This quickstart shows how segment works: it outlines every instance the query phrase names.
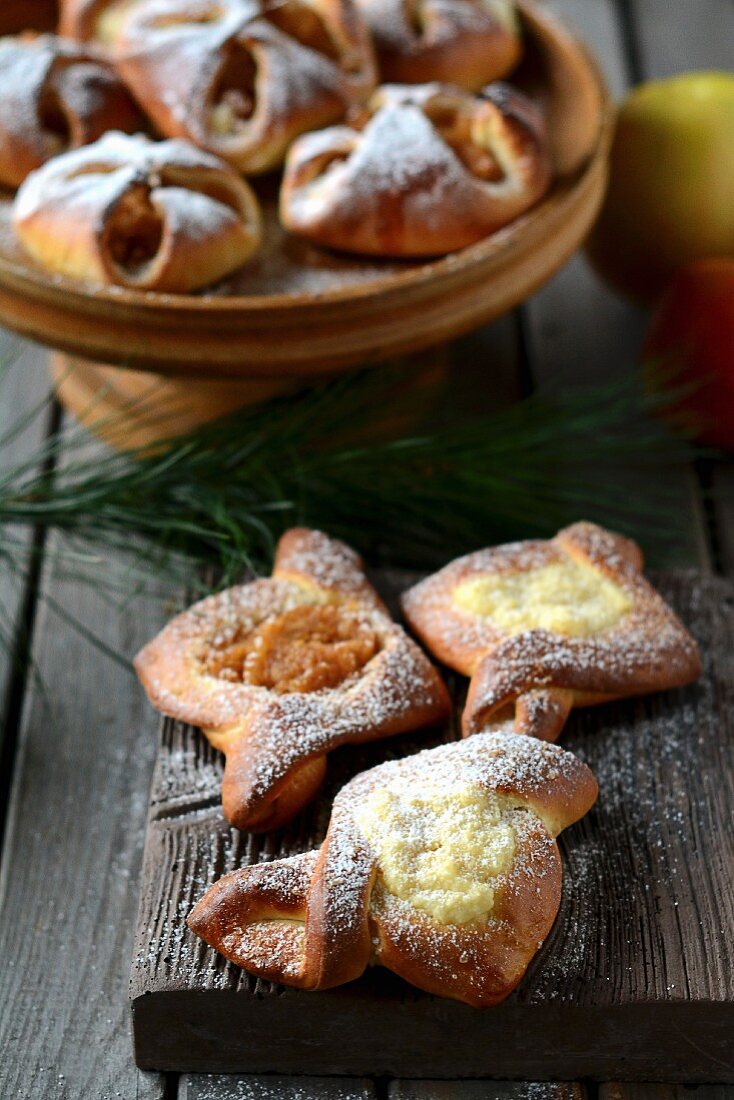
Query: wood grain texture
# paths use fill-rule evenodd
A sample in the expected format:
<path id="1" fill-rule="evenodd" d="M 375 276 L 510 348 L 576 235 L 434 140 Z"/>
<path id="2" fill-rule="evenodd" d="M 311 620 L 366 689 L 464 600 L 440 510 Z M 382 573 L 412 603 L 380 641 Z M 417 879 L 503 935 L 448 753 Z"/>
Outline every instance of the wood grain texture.
<path id="1" fill-rule="evenodd" d="M 446 362 L 447 398 L 444 406 L 446 422 L 455 421 L 463 415 L 475 416 L 479 413 L 489 413 L 509 406 L 524 395 L 519 366 L 517 315 L 511 314 L 477 330 L 448 345 L 433 349 L 430 355 Z"/>
<path id="2" fill-rule="evenodd" d="M 711 479 L 711 493 L 715 539 L 720 568 L 728 576 L 734 576 L 734 462 L 718 462 L 713 469 Z"/>
<path id="3" fill-rule="evenodd" d="M 38 406 L 48 392 L 46 354 L 0 330 L 0 367 L 4 372 L 0 386 L 0 437 L 16 425 L 27 411 Z M 12 668 L 12 661 L 9 655 L 21 624 L 19 618 L 26 593 L 25 577 L 15 575 L 0 559 L 0 629 L 4 643 L 0 648 L 0 700 L 6 700 L 10 677 L 20 670 Z M 16 464 L 27 461 L 38 449 L 44 438 L 48 422 L 48 412 L 35 418 L 5 445 L 0 445 L 0 468 L 5 474 Z M 28 529 L 9 528 L 5 537 L 19 540 L 21 546 L 28 547 L 30 536 Z M 0 728 L 0 742 L 4 732 Z"/>
<path id="4" fill-rule="evenodd" d="M 8 204 L 0 202 L 0 321 L 18 332 L 62 350 L 104 362 L 186 377 L 314 377 L 428 347 L 452 338 L 505 313 L 530 294 L 568 259 L 590 226 L 598 209 L 606 180 L 606 135 L 598 155 L 575 183 L 560 182 L 548 199 L 508 231 L 448 258 L 421 266 L 412 279 L 406 270 L 354 290 L 278 296 L 175 298 L 114 288 L 91 293 L 69 279 L 53 278 L 31 267 L 16 247 L 8 223 Z"/>
<path id="5" fill-rule="evenodd" d="M 14 777 L 0 893 L 0 1094 L 9 1100 L 159 1100 L 164 1094 L 162 1077 L 138 1072 L 131 1058 L 126 978 L 136 903 L 136 882 L 142 846 L 155 727 L 130 673 L 94 649 L 42 604 L 36 623 L 34 657 L 40 682 L 28 693 Z M 54 599 L 119 653 L 129 654 L 159 625 L 151 608 L 138 606 L 121 613 L 89 586 L 54 582 Z"/>
<path id="6" fill-rule="evenodd" d="M 728 0 L 654 0 L 630 0 L 638 46 L 645 79 L 655 79 L 677 73 L 701 68 L 731 70 L 734 39 L 734 5 Z"/>
<path id="7" fill-rule="evenodd" d="M 529 348 L 535 383 L 541 389 L 552 389 L 563 383 L 598 383 L 611 379 L 636 362 L 645 322 L 644 314 L 611 292 L 592 271 L 582 253 L 578 254 L 523 307 L 527 320 Z M 553 0 L 552 8 L 575 26 L 600 59 L 606 79 L 615 98 L 620 98 L 626 91 L 629 79 L 625 59 L 620 25 L 614 0 Z"/>
<path id="8" fill-rule="evenodd" d="M 629 1086 L 615 1085 L 601 1087 L 599 1095 L 600 1100 L 732 1100 L 734 1090 L 726 1087 L 704 1086 L 695 1090 L 655 1085 L 645 1085 Z M 676 63 L 677 68 L 688 68 L 709 63 L 704 55 L 693 56 L 692 49 L 693 43 L 700 41 L 701 32 L 714 40 L 714 49 L 719 50 L 728 50 L 731 36 L 727 37 L 721 33 L 722 18 L 728 18 L 732 7 L 726 7 L 720 0 L 715 5 L 714 17 L 703 20 L 698 26 L 693 28 L 693 36 L 688 28 L 686 34 L 679 36 L 679 59 Z M 592 354 L 582 356 L 575 352 L 574 327 L 578 313 L 574 305 L 575 290 L 572 282 L 569 287 L 571 293 L 568 300 L 558 300 L 555 321 L 556 330 L 564 330 L 571 334 L 566 345 L 568 354 L 575 362 L 582 366 L 584 361 L 594 362 L 594 348 L 592 340 L 588 349 Z M 299 1100 L 305 1097 L 320 1095 L 309 1078 L 308 1088 L 302 1083 L 298 1085 L 298 1079 L 270 1078 L 248 1078 L 254 1089 L 257 1083 L 263 1090 L 266 1082 L 276 1084 L 280 1090 L 288 1089 L 287 1096 L 293 1096 L 295 1088 Z M 505 1096 L 504 1090 L 506 1086 L 484 1082 L 468 1082 L 457 1086 L 444 1083 L 444 1088 L 453 1090 L 453 1096 L 463 1097 L 467 1087 L 470 1091 L 476 1087 L 482 1097 Z M 731 554 L 731 532 L 734 527 L 731 523 L 732 511 L 721 505 L 721 495 L 718 491 L 715 495 L 717 503 L 719 534 L 721 541 L 730 547 L 727 561 L 731 564 L 734 559 Z M 216 1094 L 217 1099 L 231 1096 L 233 1091 L 240 1087 L 241 1078 L 226 1077 L 217 1079 L 219 1083 Z M 44 1084 L 42 1075 L 36 1074 L 38 1085 L 34 1092 L 28 1085 L 28 1093 L 37 1096 L 54 1096 L 57 1084 L 55 1079 Z M 677 5 L 678 15 L 685 20 L 702 12 L 704 5 L 698 4 L 693 5 L 684 0 L 680 0 Z M 578 0 L 577 7 L 581 7 L 581 17 L 598 9 L 608 8 L 610 5 L 598 0 Z M 619 302 L 621 313 L 616 328 L 616 339 L 622 343 L 628 332 L 624 319 L 626 306 Z M 125 1091 L 132 1078 L 122 1073 L 116 1092 L 121 1092 L 126 1097 L 134 1093 Z M 207 1084 L 211 1088 L 211 1077 L 184 1078 L 183 1087 L 188 1088 L 193 1083 Z M 79 792 L 85 785 L 80 782 L 80 776 L 74 775 L 74 782 L 70 784 L 71 793 L 69 797 L 79 797 Z M 4 1051 L 11 1050 L 13 1057 L 22 1058 L 25 1052 L 18 1050 L 18 1045 L 14 1043 L 12 1047 L 4 1046 Z M 593 299 L 589 307 L 589 325 L 599 322 L 599 317 L 595 316 Z M 72 1084 L 69 1096 L 83 1095 L 74 1091 L 80 1080 L 79 1075 L 72 1075 Z M 524 1086 L 531 1097 L 535 1100 L 538 1094 L 545 1097 L 543 1093 L 536 1093 L 537 1085 Z M 667 2 L 656 5 L 665 8 L 663 15 L 666 20 L 670 18 L 671 7 Z M 0 1072 L 0 1081 L 11 1078 L 4 1066 Z M 604 51 L 605 66 L 609 69 L 610 52 Z M 568 316 L 570 311 L 573 321 L 567 327 L 562 319 Z M 669 61 L 668 68 L 660 67 L 660 74 L 673 70 Z M 72 646 L 70 661 L 75 659 L 78 651 Z M 73 863 L 74 853 L 68 851 L 65 858 Z M 652 38 L 647 40 L 655 42 L 657 35 L 656 29 L 652 28 Z M 610 342 L 614 340 L 614 327 L 613 323 L 610 327 Z M 572 265 L 579 264 L 583 265 L 583 261 L 573 260 Z M 52 997 L 51 1008 L 55 1008 L 56 999 Z M 29 995 L 21 988 L 20 995 L 25 997 Z M 58 1086 L 62 1090 L 67 1087 L 61 1081 Z M 559 354 L 558 364 L 563 363 L 563 356 Z M 104 1064 L 104 1056 L 100 1053 L 99 1061 Z M 707 11 L 713 6 L 709 3 L 705 3 Z M 98 1093 L 93 1091 L 87 1094 L 96 1097 Z M 268 1095 L 257 1091 L 253 1095 Z M 493 333 L 497 326 L 493 326 L 489 332 Z M 65 665 L 67 676 L 70 665 Z M 50 1064 L 45 1068 L 50 1069 L 56 1068 Z M 34 1075 L 36 1071 L 32 1064 L 31 1071 Z M 588 331 L 581 329 L 581 335 Z M 560 6 L 568 7 L 568 2 Z M 33 981 L 33 973 L 28 979 Z M 544 341 L 548 334 L 543 334 Z M 102 1049 L 101 1042 L 97 1049 Z M 65 1095 L 63 1090 L 59 1095 Z M 93 661 L 98 659 L 92 656 Z M 234 1091 L 235 1098 L 238 1092 Z M 245 1094 L 249 1100 L 249 1094 Z"/>
<path id="9" fill-rule="evenodd" d="M 585 1100 L 587 1093 L 580 1083 L 526 1082 L 492 1082 L 484 1080 L 447 1081 L 435 1080 L 404 1080 L 390 1083 L 388 1090 L 388 1100 Z"/>
<path id="10" fill-rule="evenodd" d="M 200 1074 L 184 1076 L 179 1084 L 178 1100 L 376 1100 L 377 1095 L 373 1082 L 365 1078 L 309 1077 L 289 1077 L 278 1074 L 268 1076 L 254 1075 L 230 1075 L 226 1076 Z"/>
<path id="11" fill-rule="evenodd" d="M 332 794 L 354 771 L 430 740 L 415 737 L 333 754 L 325 795 L 280 835 L 250 838 L 227 827 L 219 810 L 220 758 L 194 730 L 166 721 L 154 780 L 131 989 L 137 1054 L 142 1065 L 193 1070 L 370 1073 L 410 1077 L 639 1078 L 667 1080 L 734 1080 L 729 1038 L 734 1024 L 734 901 L 730 888 L 734 865 L 728 789 L 734 781 L 731 722 L 734 711 L 734 592 L 726 582 L 685 574 L 667 577 L 662 587 L 701 642 L 708 670 L 704 682 L 691 688 L 576 713 L 564 741 L 591 764 L 603 793 L 597 808 L 561 838 L 567 874 L 559 919 L 519 989 L 502 1005 L 485 1014 L 420 993 L 378 967 L 350 986 L 319 993 L 285 990 L 255 980 L 211 952 L 185 928 L 184 917 L 209 884 L 234 866 L 304 850 L 324 834 Z M 436 736 L 454 737 L 455 725 Z"/>
<path id="12" fill-rule="evenodd" d="M 518 367 L 517 318 L 512 314 L 488 325 L 451 344 L 437 347 L 416 357 L 416 362 L 443 377 L 447 400 L 444 406 L 447 418 L 505 407 L 522 396 Z M 244 1079 L 231 1075 L 205 1075 L 209 1089 L 219 1089 L 215 1096 L 236 1100 L 236 1083 Z M 179 1100 L 191 1095 L 201 1078 L 200 1074 L 182 1074 L 179 1085 Z M 397 613 L 397 590 L 408 583 L 408 579 L 395 576 L 396 584 L 388 594 L 393 613 Z M 297 1081 L 304 1090 L 303 1099 L 311 1095 L 306 1089 L 306 1078 L 277 1078 L 285 1089 L 288 1081 Z M 243 1080 L 250 1082 L 268 1082 L 272 1079 L 252 1076 Z M 309 1085 L 315 1079 L 308 1078 Z"/>
<path id="13" fill-rule="evenodd" d="M 600 1086 L 598 1100 L 734 1100 L 734 1085 L 705 1085 L 696 1087 L 680 1085 L 674 1086 L 655 1084 L 608 1084 Z"/>

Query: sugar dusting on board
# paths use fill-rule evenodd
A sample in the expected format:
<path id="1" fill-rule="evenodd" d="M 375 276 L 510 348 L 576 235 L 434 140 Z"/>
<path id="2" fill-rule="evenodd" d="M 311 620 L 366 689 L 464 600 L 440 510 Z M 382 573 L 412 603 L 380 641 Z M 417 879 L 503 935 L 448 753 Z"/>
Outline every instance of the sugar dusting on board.
<path id="1" fill-rule="evenodd" d="M 717 709 L 732 698 L 734 639 L 729 618 L 733 598 L 722 582 L 681 577 L 661 583 L 661 589 L 702 644 L 709 671 L 701 686 L 573 713 L 564 736 L 564 746 L 589 762 L 601 784 L 600 801 L 584 820 L 561 836 L 560 845 L 566 870 L 559 919 L 511 1003 L 514 1011 L 529 1003 L 561 1012 L 565 1005 L 616 1004 L 629 1001 L 734 997 L 731 960 L 732 926 L 721 872 L 728 821 L 723 793 L 732 775 L 728 716 Z M 201 946 L 166 903 L 170 893 L 196 901 L 213 881 L 234 867 L 311 849 L 323 839 L 330 800 L 339 783 L 388 754 L 410 751 L 404 743 L 342 749 L 326 794 L 286 830 L 267 838 L 248 838 L 227 827 L 215 805 L 205 817 L 164 819 L 149 830 L 144 893 L 133 991 L 180 989 L 241 991 L 242 1005 L 279 994 L 278 987 L 254 979 Z M 221 768 L 221 761 L 196 730 L 169 724 L 156 781 L 178 790 L 185 786 L 189 767 Z M 388 1012 L 405 997 L 405 987 L 378 968 L 363 980 L 364 996 L 378 997 Z M 291 1011 L 309 1003 L 309 995 L 284 997 L 281 1010 L 285 1026 Z M 349 1014 L 352 993 L 345 989 L 334 1007 Z M 461 707 L 462 684 L 449 679 Z M 166 935 L 162 937 L 159 913 L 166 912 Z M 447 1012 L 452 1006 L 439 1000 L 437 1007 Z M 187 773 L 176 777 L 182 759 Z M 689 927 L 695 909 L 696 935 Z M 706 943 L 705 966 L 698 956 Z M 500 1019 L 490 1012 L 480 1019 Z"/>

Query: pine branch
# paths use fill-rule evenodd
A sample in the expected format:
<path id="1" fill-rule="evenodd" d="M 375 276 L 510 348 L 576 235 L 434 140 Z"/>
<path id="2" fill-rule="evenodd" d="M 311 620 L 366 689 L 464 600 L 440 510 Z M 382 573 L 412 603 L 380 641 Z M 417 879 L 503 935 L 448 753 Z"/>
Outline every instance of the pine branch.
<path id="1" fill-rule="evenodd" d="M 690 449 L 653 416 L 663 399 L 646 395 L 636 377 L 575 392 L 534 396 L 506 410 L 458 422 L 444 413 L 444 423 L 426 422 L 404 435 L 404 426 L 416 403 L 416 392 L 405 386 L 402 371 L 367 371 L 258 408 L 247 409 L 146 452 L 89 454 L 84 433 L 72 430 L 0 477 L 0 550 L 7 569 L 18 559 L 7 525 L 43 525 L 59 532 L 63 568 L 100 579 L 106 556 L 123 555 L 130 559 L 130 586 L 190 581 L 198 567 L 215 565 L 225 585 L 249 569 L 268 571 L 277 537 L 289 526 L 301 523 L 320 527 L 352 543 L 373 560 L 428 569 L 459 553 L 503 539 L 547 535 L 580 517 L 596 520 L 638 538 L 653 555 L 681 533 L 685 520 L 655 477 L 639 478 L 642 469 L 654 474 L 689 460 Z M 51 452 L 57 460 L 53 478 L 38 471 Z"/>

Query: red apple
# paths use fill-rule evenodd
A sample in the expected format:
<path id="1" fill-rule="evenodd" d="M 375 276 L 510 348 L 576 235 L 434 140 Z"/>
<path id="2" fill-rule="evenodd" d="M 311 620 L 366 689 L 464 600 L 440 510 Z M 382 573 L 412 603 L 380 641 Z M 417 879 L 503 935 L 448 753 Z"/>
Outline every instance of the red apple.
<path id="1" fill-rule="evenodd" d="M 672 409 L 673 414 L 690 422 L 699 441 L 709 446 L 734 450 L 734 259 L 714 258 L 695 262 L 679 270 L 663 295 L 653 316 L 644 347 L 644 360 L 654 372 L 658 363 L 664 373 L 670 373 L 672 385 L 687 390 Z"/>

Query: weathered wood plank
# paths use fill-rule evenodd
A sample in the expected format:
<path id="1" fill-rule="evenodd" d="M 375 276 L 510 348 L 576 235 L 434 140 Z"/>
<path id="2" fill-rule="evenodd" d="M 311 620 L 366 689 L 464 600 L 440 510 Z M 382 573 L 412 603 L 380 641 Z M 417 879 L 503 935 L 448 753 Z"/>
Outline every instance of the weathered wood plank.
<path id="1" fill-rule="evenodd" d="M 37 619 L 33 654 L 43 688 L 33 687 L 27 698 L 13 784 L 0 895 L 0 1096 L 19 1100 L 135 1097 L 139 1100 L 159 1100 L 164 1094 L 163 1078 L 137 1071 L 131 1057 L 126 981 L 136 900 L 135 883 L 141 855 L 150 771 L 155 749 L 155 725 L 129 672 L 96 650 L 41 605 Z M 158 626 L 155 611 L 149 607 L 132 607 L 119 614 L 91 587 L 68 582 L 53 584 L 54 599 L 116 651 L 128 655 Z"/>
<path id="2" fill-rule="evenodd" d="M 734 576 L 734 461 L 717 463 L 714 467 L 711 478 L 711 499 L 713 508 L 716 543 L 720 569 L 728 576 Z"/>
<path id="3" fill-rule="evenodd" d="M 27 411 L 36 408 L 48 392 L 47 354 L 0 329 L 0 368 L 4 371 L 0 388 L 0 437 L 14 426 Z M 10 678 L 19 670 L 13 668 L 12 646 L 17 643 L 20 617 L 23 613 L 26 590 L 25 576 L 16 576 L 0 559 L 0 615 L 3 644 L 0 648 L 0 701 L 6 701 Z M 5 445 L 0 447 L 0 469 L 5 472 L 35 453 L 43 440 L 48 426 L 48 415 L 39 415 Z M 12 539 L 19 538 L 21 546 L 28 547 L 30 535 L 28 530 L 11 529 L 7 534 Z M 0 741 L 4 731 L 0 728 Z"/>
<path id="4" fill-rule="evenodd" d="M 415 358 L 433 370 L 437 383 L 441 406 L 436 414 L 455 417 L 503 407 L 523 396 L 523 386 L 518 367 L 518 348 L 517 317 L 513 314 L 472 333 L 449 345 L 433 350 Z M 241 1081 L 252 1082 L 253 1089 L 266 1078 L 206 1075 L 207 1086 L 213 1096 L 225 1098 L 238 1097 L 237 1087 L 251 1087 L 232 1084 Z M 183 1074 L 179 1086 L 180 1099 L 198 1096 L 197 1090 L 201 1076 Z M 304 1081 L 298 1078 L 277 1078 L 285 1089 L 288 1081 Z M 298 1095 L 300 1099 L 312 1095 L 306 1092 Z"/>
<path id="5" fill-rule="evenodd" d="M 456 341 L 446 348 L 448 390 L 445 414 L 455 418 L 464 415 L 475 415 L 505 407 L 523 396 L 523 382 L 520 369 L 516 314 L 511 314 Z"/>
<path id="6" fill-rule="evenodd" d="M 411 1077 L 642 1077 L 672 1080 L 726 1080 L 734 1076 L 729 1040 L 734 1023 L 734 900 L 728 887 L 734 871 L 728 789 L 734 778 L 730 724 L 734 713 L 734 592 L 724 581 L 676 574 L 663 587 L 700 640 L 707 666 L 706 680 L 695 687 L 577 713 L 564 742 L 588 760 L 600 780 L 600 805 L 562 838 L 567 874 L 559 920 L 521 986 L 506 1003 L 485 1014 L 419 993 L 378 967 L 343 989 L 314 994 L 285 990 L 254 980 L 209 950 L 185 929 L 184 917 L 209 883 L 234 866 L 310 848 L 327 825 L 331 795 L 349 775 L 388 754 L 407 752 L 411 745 L 399 741 L 335 753 L 325 796 L 280 836 L 246 837 L 227 827 L 219 810 L 220 759 L 192 729 L 167 722 L 154 782 L 132 988 L 138 1056 L 143 1065 L 191 1070 L 371 1073 Z"/>
<path id="7" fill-rule="evenodd" d="M 716 69 L 731 70 L 734 38 L 734 4 L 729 0 L 670 0 L 628 0 L 633 14 L 633 29 L 636 34 L 639 54 L 645 79 L 652 79 L 695 69 Z"/>
<path id="8" fill-rule="evenodd" d="M 576 384 L 602 382 L 614 377 L 636 361 L 644 324 L 644 314 L 612 293 L 592 272 L 582 253 L 578 253 L 560 273 L 526 303 L 524 308 L 533 375 L 539 388 L 553 388 L 565 382 Z M 613 0 L 553 0 L 551 7 L 578 30 L 598 58 L 610 88 L 616 97 L 622 97 L 628 86 L 629 80 L 620 25 Z"/>
<path id="9" fill-rule="evenodd" d="M 433 1080 L 403 1080 L 390 1083 L 388 1090 L 389 1100 L 585 1100 L 587 1093 L 580 1083 L 524 1082 L 499 1082 L 482 1080 L 449 1081 Z"/>
<path id="10" fill-rule="evenodd" d="M 602 1085 L 599 1090 L 598 1100 L 734 1100 L 734 1085 L 703 1085 L 695 1088 L 654 1084 L 631 1084 L 612 1084 Z"/>
<path id="11" fill-rule="evenodd" d="M 183 1076 L 179 1084 L 178 1100 L 375 1100 L 377 1093 L 370 1079 L 329 1077 L 319 1078 L 290 1077 L 278 1074 L 270 1076 L 250 1075 L 218 1075 L 199 1074 Z"/>

